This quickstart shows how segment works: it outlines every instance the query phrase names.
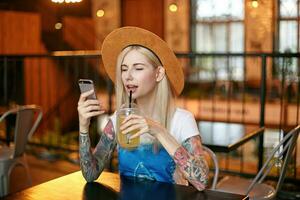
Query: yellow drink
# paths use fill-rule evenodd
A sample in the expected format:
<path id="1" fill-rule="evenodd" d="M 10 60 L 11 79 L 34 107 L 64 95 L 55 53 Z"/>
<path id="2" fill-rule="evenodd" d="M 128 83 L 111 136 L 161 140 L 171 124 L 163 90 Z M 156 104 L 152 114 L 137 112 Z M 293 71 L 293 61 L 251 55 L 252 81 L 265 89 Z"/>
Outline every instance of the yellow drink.
<path id="1" fill-rule="evenodd" d="M 133 149 L 139 146 L 140 140 L 140 138 L 138 137 L 132 139 L 128 139 L 131 138 L 129 137 L 135 134 L 140 130 L 137 129 L 132 131 L 126 134 L 123 134 L 120 129 L 120 127 L 122 123 L 126 117 L 129 113 L 128 114 L 128 109 L 130 109 L 129 107 L 126 111 L 122 112 L 122 110 L 120 111 L 119 112 L 117 116 L 117 138 L 119 145 L 123 148 L 129 149 Z"/>

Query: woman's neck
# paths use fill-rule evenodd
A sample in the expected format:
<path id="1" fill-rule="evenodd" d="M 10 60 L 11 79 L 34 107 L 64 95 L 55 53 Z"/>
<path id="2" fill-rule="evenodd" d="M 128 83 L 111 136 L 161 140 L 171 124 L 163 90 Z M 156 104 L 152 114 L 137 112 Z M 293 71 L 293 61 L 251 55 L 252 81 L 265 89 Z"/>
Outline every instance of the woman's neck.
<path id="1" fill-rule="evenodd" d="M 155 88 L 152 92 L 144 97 L 137 99 L 137 104 L 142 114 L 146 116 L 146 117 L 155 118 L 156 114 L 157 116 L 155 107 L 156 101 L 155 103 L 156 97 L 156 90 Z"/>

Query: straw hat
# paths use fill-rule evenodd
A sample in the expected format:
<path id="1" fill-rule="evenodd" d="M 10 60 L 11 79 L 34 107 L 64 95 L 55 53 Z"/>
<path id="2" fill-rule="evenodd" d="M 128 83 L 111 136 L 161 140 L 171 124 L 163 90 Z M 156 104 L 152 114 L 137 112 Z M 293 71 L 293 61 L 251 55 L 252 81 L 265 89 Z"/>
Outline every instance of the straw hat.
<path id="1" fill-rule="evenodd" d="M 157 55 L 166 71 L 166 74 L 170 82 L 172 88 L 178 96 L 182 92 L 184 85 L 184 77 L 182 68 L 174 53 L 162 39 L 158 36 L 151 32 L 141 28 L 135 27 L 123 27 L 115 30 L 110 33 L 105 39 L 103 43 L 101 52 L 102 56 L 103 63 L 106 71 L 112 81 L 115 82 L 116 71 L 116 65 L 118 56 L 123 49 L 130 45 L 140 45 L 145 47 L 149 49 Z"/>

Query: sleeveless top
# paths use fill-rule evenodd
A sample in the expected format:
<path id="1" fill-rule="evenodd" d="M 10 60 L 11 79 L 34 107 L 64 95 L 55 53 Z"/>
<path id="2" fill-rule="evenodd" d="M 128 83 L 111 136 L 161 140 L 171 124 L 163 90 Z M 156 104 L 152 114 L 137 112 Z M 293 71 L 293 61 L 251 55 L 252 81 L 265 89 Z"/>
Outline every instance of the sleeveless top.
<path id="1" fill-rule="evenodd" d="M 158 152 L 153 152 L 152 144 L 142 144 L 134 150 L 128 150 L 118 146 L 119 167 L 120 175 L 138 177 L 136 178 L 141 178 L 163 182 L 174 183 L 173 179 L 173 175 L 175 168 L 175 163 L 172 158 L 164 148 L 162 147 L 159 148 Z"/>

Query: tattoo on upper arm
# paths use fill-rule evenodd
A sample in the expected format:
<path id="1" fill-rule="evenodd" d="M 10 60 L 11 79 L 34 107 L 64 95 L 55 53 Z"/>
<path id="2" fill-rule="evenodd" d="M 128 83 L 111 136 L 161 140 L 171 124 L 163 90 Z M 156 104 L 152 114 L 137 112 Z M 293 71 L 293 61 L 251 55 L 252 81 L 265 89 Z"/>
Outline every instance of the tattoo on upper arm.
<path id="1" fill-rule="evenodd" d="M 103 170 L 106 162 L 111 159 L 110 158 L 112 153 L 116 145 L 116 141 L 115 134 L 112 122 L 111 123 L 111 119 L 107 124 L 102 134 L 98 143 L 93 152 L 93 154 L 91 150 L 90 139 L 88 135 L 81 135 L 80 133 L 79 140 L 79 144 L 80 164 L 83 175 L 88 182 L 90 182 L 98 178 L 100 174 Z"/>
<path id="2" fill-rule="evenodd" d="M 189 138 L 181 144 L 183 145 L 177 149 L 174 155 L 174 160 L 190 183 L 195 186 L 198 190 L 202 190 L 206 188 L 207 182 L 209 169 L 203 155 L 203 149 L 202 151 L 200 136 L 196 136 Z"/>

